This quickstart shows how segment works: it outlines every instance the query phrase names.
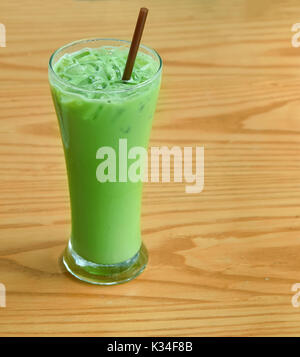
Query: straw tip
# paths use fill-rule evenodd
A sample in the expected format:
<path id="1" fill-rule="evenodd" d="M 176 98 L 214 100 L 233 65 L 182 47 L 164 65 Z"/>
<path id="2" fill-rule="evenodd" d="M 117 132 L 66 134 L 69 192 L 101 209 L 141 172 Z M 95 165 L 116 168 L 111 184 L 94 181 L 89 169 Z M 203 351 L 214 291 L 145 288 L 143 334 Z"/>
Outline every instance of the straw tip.
<path id="1" fill-rule="evenodd" d="M 144 7 L 143 6 L 140 10 L 137 21 L 130 48 L 125 67 L 123 75 L 122 80 L 129 80 L 131 76 L 136 57 L 141 39 L 148 12 L 148 9 Z"/>

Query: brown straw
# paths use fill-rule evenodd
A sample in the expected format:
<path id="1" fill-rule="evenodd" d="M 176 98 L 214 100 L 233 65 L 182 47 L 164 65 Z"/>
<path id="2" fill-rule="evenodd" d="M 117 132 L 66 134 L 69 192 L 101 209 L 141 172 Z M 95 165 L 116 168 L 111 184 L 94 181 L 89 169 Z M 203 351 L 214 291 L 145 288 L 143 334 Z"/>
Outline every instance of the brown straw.
<path id="1" fill-rule="evenodd" d="M 131 76 L 136 57 L 141 39 L 148 12 L 148 9 L 143 7 L 140 10 L 136 25 L 131 44 L 126 64 L 122 79 L 123 80 L 129 80 Z"/>

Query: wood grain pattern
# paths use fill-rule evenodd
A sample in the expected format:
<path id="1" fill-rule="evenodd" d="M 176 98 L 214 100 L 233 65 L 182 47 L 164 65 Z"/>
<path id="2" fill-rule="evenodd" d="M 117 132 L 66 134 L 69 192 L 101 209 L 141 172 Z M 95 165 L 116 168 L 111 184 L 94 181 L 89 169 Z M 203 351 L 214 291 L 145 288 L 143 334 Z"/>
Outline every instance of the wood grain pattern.
<path id="1" fill-rule="evenodd" d="M 41 3 L 37 0 L 0 2 L 0 22 L 7 26 L 7 48 L 0 48 L 0 279 L 7 289 L 7 308 L 0 308 L 0 336 L 11 336 L 296 336 L 300 334 L 300 310 L 291 306 L 291 286 L 300 281 L 300 50 L 291 46 L 291 25 L 299 21 L 299 1 L 235 0 L 220 1 L 173 0 L 115 1 L 54 0 Z M 157 49 L 164 61 L 163 83 L 150 145 L 205 145 L 205 189 L 200 195 L 186 195 L 183 184 L 145 184 L 143 203 L 143 238 L 150 252 L 150 262 L 145 272 L 131 283 L 112 287 L 91 286 L 75 280 L 62 269 L 58 259 L 67 241 L 70 223 L 67 185 L 63 154 L 57 123 L 47 81 L 47 62 L 53 50 L 70 41 L 81 38 L 102 37 L 130 39 L 138 10 L 141 5 L 150 9 L 143 42 Z"/>

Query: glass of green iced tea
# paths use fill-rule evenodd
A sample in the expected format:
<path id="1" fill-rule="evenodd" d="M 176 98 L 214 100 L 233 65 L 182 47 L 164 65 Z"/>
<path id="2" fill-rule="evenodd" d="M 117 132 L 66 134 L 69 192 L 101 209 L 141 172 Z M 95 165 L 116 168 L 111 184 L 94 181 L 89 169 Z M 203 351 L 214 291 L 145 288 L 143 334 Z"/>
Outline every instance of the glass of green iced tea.
<path id="1" fill-rule="evenodd" d="M 64 46 L 52 54 L 49 64 L 49 82 L 58 119 L 65 156 L 69 187 L 71 210 L 71 236 L 63 257 L 64 265 L 70 273 L 81 280 L 95 284 L 110 285 L 125 282 L 134 278 L 144 270 L 148 257 L 146 249 L 141 240 L 140 219 L 143 180 L 132 182 L 126 176 L 119 180 L 121 155 L 119 151 L 119 140 L 126 140 L 127 150 L 137 146 L 147 149 L 161 80 L 162 60 L 156 51 L 140 44 L 130 81 L 123 81 L 122 76 L 131 42 L 111 39 L 93 39 L 77 41 Z M 116 181 L 97 180 L 97 167 L 106 157 L 99 158 L 98 151 L 102 146 L 113 149 L 116 162 L 114 174 Z"/>

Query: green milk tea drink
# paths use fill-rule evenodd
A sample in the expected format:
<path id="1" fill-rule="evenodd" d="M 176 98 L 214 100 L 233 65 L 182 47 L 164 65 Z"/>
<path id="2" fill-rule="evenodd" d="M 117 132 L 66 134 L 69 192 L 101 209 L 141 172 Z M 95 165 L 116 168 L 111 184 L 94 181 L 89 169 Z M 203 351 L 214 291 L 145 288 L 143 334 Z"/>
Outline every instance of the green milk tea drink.
<path id="1" fill-rule="evenodd" d="M 133 182 L 128 179 L 127 173 L 121 172 L 120 164 L 124 165 L 124 153 L 119 153 L 119 142 L 126 143 L 127 151 L 136 146 L 147 149 L 160 84 L 162 63 L 159 55 L 153 50 L 141 45 L 137 56 L 130 81 L 122 81 L 122 76 L 126 62 L 129 42 L 117 40 L 82 40 L 63 47 L 52 55 L 49 65 L 49 79 L 53 99 L 59 123 L 64 150 L 68 177 L 71 207 L 71 237 L 64 255 L 64 264 L 71 273 L 82 280 L 98 284 L 114 284 L 132 279 L 143 270 L 147 261 L 147 254 L 141 240 L 140 224 L 142 181 Z M 110 148 L 116 164 L 106 168 L 115 180 L 98 179 L 97 172 L 108 157 L 100 154 L 103 147 Z"/>

